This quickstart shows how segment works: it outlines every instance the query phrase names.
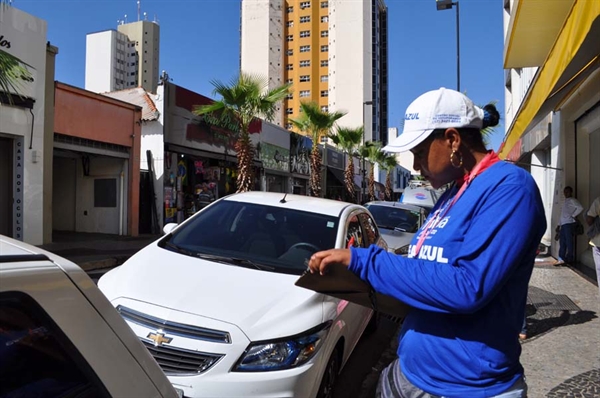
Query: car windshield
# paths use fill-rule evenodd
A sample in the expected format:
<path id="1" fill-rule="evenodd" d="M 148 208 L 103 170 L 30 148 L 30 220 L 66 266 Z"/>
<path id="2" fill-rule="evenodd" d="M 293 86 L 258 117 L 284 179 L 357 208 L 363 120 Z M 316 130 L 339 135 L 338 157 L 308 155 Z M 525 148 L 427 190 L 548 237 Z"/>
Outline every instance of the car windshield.
<path id="1" fill-rule="evenodd" d="M 291 209 L 227 200 L 221 200 L 195 215 L 192 219 L 161 241 L 160 246 L 167 250 L 222 263 L 282 273 L 301 274 L 307 267 L 307 261 L 315 251 L 333 248 L 335 244 L 339 221 L 337 217 Z"/>
<path id="2" fill-rule="evenodd" d="M 419 212 L 399 207 L 375 205 L 366 206 L 373 216 L 379 228 L 394 230 L 395 229 L 399 229 L 403 231 L 414 233 L 419 229 L 420 223 Z"/>

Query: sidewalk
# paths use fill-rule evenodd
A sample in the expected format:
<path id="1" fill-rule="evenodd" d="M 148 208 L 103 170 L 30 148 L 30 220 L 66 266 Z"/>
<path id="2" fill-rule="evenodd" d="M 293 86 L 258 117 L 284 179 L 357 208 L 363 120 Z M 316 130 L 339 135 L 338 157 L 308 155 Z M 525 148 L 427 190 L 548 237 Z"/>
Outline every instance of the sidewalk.
<path id="1" fill-rule="evenodd" d="M 553 266 L 556 260 L 551 257 L 537 259 L 529 286 L 527 310 L 528 338 L 522 342 L 521 362 L 524 367 L 528 385 L 528 398 L 563 398 L 567 397 L 600 398 L 600 296 L 598 287 L 591 279 L 570 268 Z M 389 348 L 384 351 L 379 361 L 364 381 L 358 398 L 368 398 L 373 397 L 380 372 L 396 358 L 397 334 L 391 340 Z"/>
<path id="2" fill-rule="evenodd" d="M 93 233 L 67 232 L 53 232 L 53 242 L 39 247 L 63 257 L 75 263 L 87 272 L 101 269 L 114 267 L 121 264 L 138 251 L 161 236 L 157 235 L 143 235 L 136 237 L 114 235 Z"/>

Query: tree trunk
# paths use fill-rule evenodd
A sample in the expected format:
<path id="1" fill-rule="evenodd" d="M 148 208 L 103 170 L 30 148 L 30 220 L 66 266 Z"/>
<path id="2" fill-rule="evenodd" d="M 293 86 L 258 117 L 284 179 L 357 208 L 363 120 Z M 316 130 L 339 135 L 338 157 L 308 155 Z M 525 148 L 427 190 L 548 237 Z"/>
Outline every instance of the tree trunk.
<path id="1" fill-rule="evenodd" d="M 235 148 L 237 152 L 238 166 L 238 170 L 236 182 L 237 192 L 243 192 L 252 191 L 254 186 L 254 171 L 253 167 L 254 151 L 248 132 L 240 132 L 240 135 L 236 143 Z"/>
<path id="2" fill-rule="evenodd" d="M 374 171 L 374 167 L 375 166 L 371 165 L 369 176 L 369 196 L 371 201 L 374 201 L 375 199 L 375 188 Z"/>
<path id="3" fill-rule="evenodd" d="M 386 181 L 385 190 L 386 200 L 391 201 L 392 199 L 392 191 L 393 193 L 392 186 L 391 171 L 392 170 L 388 171 L 386 177 Z"/>
<path id="4" fill-rule="evenodd" d="M 321 169 L 322 161 L 318 146 L 316 143 L 313 143 L 313 147 L 311 153 L 311 159 L 310 182 L 310 186 L 311 196 L 316 197 L 321 197 Z"/>
<path id="5" fill-rule="evenodd" d="M 354 185 L 354 168 L 353 159 L 354 158 L 350 157 L 349 162 L 346 168 L 345 173 L 345 184 L 347 195 L 347 201 L 353 203 L 355 202 Z"/>

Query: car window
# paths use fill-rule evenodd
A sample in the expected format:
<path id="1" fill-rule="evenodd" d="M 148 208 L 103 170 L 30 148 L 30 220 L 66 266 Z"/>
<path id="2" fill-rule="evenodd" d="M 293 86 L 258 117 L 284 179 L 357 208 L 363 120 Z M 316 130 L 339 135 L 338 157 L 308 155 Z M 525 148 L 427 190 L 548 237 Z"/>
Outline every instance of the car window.
<path id="1" fill-rule="evenodd" d="M 357 215 L 352 215 L 349 220 L 346 229 L 346 235 L 345 246 L 346 248 L 355 247 L 366 247 L 364 237 L 363 230 L 358 218 Z"/>
<path id="2" fill-rule="evenodd" d="M 109 397 L 108 393 L 86 361 L 45 311 L 30 296 L 16 292 L 0 293 L 0 373 L 1 377 L 0 390 L 0 397 L 54 397 L 58 396 L 97 397 Z"/>
<path id="3" fill-rule="evenodd" d="M 366 213 L 359 214 L 359 218 L 362 224 L 366 239 L 366 247 L 376 243 L 379 236 L 377 228 L 374 220 Z"/>
<path id="4" fill-rule="evenodd" d="M 335 247 L 339 221 L 338 217 L 286 208 L 228 200 L 222 200 L 206 208 L 176 230 L 159 245 L 167 249 L 179 248 L 182 253 L 192 255 L 207 254 L 251 261 L 273 267 L 274 272 L 301 274 L 306 268 L 306 262 L 314 252 Z M 235 263 L 244 267 L 248 264 Z"/>
<path id="5" fill-rule="evenodd" d="M 420 212 L 399 207 L 376 205 L 370 205 L 367 207 L 373 216 L 378 227 L 392 230 L 397 228 L 406 232 L 415 233 L 420 228 L 422 221 L 420 216 Z"/>

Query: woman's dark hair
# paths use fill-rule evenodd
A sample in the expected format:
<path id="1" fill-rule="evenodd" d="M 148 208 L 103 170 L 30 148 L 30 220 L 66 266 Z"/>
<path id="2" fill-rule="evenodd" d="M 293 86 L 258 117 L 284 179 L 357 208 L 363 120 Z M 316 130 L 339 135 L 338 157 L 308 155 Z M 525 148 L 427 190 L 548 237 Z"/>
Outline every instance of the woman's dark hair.
<path id="1" fill-rule="evenodd" d="M 483 123 L 483 129 L 489 127 L 493 127 L 498 125 L 500 119 L 500 115 L 496 108 L 494 104 L 488 104 L 483 107 L 484 114 Z"/>

